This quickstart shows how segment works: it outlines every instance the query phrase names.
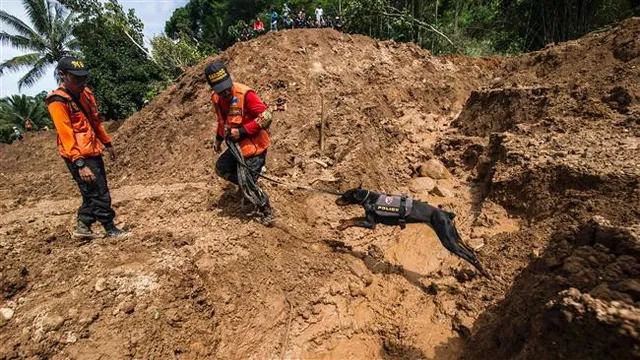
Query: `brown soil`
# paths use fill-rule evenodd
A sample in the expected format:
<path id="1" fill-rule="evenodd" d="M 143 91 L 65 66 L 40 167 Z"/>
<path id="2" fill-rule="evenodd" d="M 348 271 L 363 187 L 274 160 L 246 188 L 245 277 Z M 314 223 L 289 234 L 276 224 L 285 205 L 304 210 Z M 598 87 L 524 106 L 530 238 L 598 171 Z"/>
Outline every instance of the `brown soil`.
<path id="1" fill-rule="evenodd" d="M 640 357 L 640 270 L 639 215 L 640 19 L 633 18 L 607 32 L 509 59 L 472 59 L 459 56 L 435 57 L 415 46 L 322 30 L 283 31 L 236 45 L 222 54 L 236 80 L 252 86 L 269 103 L 284 97 L 288 110 L 277 114 L 267 168 L 270 175 L 292 183 L 309 184 L 318 179 L 339 179 L 314 184 L 341 190 L 360 184 L 375 191 L 406 192 L 421 163 L 432 158 L 442 161 L 453 176 L 437 183 L 449 189 L 455 197 L 415 194 L 420 199 L 455 211 L 461 235 L 480 250 L 478 254 L 493 278 L 480 278 L 470 266 L 447 253 L 427 225 L 336 231 L 340 219 L 360 215 L 360 208 L 336 208 L 333 196 L 288 189 L 263 182 L 277 211 L 277 227 L 265 228 L 246 216 L 233 187 L 215 177 L 212 145 L 215 123 L 201 64 L 121 126 L 110 124 L 120 159 L 107 165 L 118 222 L 134 231 L 132 238 L 79 243 L 68 236 L 80 198 L 55 147 L 55 133 L 28 135 L 23 143 L 0 147 L 0 305 L 16 311 L 0 332 L 0 359 L 29 358 L 75 359 L 166 358 L 456 359 L 461 358 L 623 358 Z M 326 121 L 324 150 L 319 148 L 321 118 Z"/>

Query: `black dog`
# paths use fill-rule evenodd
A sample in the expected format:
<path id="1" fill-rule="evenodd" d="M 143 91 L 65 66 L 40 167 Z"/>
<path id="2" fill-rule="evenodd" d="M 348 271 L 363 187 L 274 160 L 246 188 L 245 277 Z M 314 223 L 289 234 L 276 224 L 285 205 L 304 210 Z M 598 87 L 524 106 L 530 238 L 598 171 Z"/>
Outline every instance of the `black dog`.
<path id="1" fill-rule="evenodd" d="M 384 195 L 360 188 L 347 190 L 335 203 L 340 206 L 353 205 L 363 205 L 366 217 L 346 220 L 341 220 L 341 224 L 337 229 L 342 230 L 354 226 L 375 229 L 377 223 L 388 225 L 399 225 L 404 228 L 407 223 L 425 223 L 430 225 L 435 231 L 441 243 L 446 249 L 470 263 L 484 275 L 487 275 L 472 249 L 462 242 L 457 230 L 452 221 L 456 215 L 451 213 L 417 200 L 406 197 Z"/>

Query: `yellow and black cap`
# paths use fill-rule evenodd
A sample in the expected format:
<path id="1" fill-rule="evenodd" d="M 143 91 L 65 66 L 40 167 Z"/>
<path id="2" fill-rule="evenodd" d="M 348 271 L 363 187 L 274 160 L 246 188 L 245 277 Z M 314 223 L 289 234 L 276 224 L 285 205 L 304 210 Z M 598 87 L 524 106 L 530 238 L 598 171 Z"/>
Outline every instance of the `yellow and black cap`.
<path id="1" fill-rule="evenodd" d="M 83 61 L 77 58 L 73 57 L 64 57 L 59 60 L 57 67 L 59 71 L 67 72 L 77 76 L 88 76 L 89 73 L 85 66 Z"/>
<path id="2" fill-rule="evenodd" d="M 232 80 L 230 75 L 225 66 L 219 61 L 215 61 L 208 64 L 205 68 L 205 76 L 207 81 L 212 88 L 215 93 L 219 94 L 224 91 L 232 87 Z"/>

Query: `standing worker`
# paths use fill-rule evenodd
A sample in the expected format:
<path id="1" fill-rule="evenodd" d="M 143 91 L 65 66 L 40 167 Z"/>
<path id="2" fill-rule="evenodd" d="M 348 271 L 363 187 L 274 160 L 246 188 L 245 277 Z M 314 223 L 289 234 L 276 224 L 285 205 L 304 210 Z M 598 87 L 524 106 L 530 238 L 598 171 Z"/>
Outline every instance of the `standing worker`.
<path id="1" fill-rule="evenodd" d="M 324 11 L 322 7 L 319 3 L 315 10 L 316 20 L 316 26 L 319 27 L 320 27 L 321 20 L 323 19 L 324 15 Z"/>
<path id="2" fill-rule="evenodd" d="M 99 119 L 97 104 L 93 93 L 86 87 L 89 74 L 82 61 L 73 57 L 64 57 L 59 61 L 56 71 L 63 84 L 45 98 L 49 113 L 57 130 L 57 144 L 59 151 L 78 186 L 82 196 L 83 202 L 78 211 L 77 222 L 73 236 L 77 238 L 95 238 L 100 236 L 91 230 L 92 224 L 97 221 L 103 225 L 107 236 L 116 237 L 124 237 L 131 234 L 118 228 L 114 224 L 115 211 L 111 208 L 111 201 L 102 154 L 104 148 L 109 153 L 111 160 L 115 161 L 117 157 L 116 152 L 111 143 L 111 139 L 104 129 Z"/>
<path id="3" fill-rule="evenodd" d="M 12 129 L 14 133 L 13 135 L 16 139 L 17 140 L 22 141 L 24 138 L 22 134 L 17 127 L 18 126 L 13 126 Z"/>
<path id="4" fill-rule="evenodd" d="M 266 162 L 267 149 L 270 142 L 267 130 L 271 123 L 272 116 L 267 107 L 254 90 L 245 85 L 232 81 L 231 77 L 224 65 L 219 60 L 208 64 L 205 69 L 205 75 L 208 83 L 213 90 L 211 99 L 215 107 L 218 125 L 214 149 L 219 153 L 222 148 L 222 143 L 226 138 L 229 148 L 219 158 L 216 163 L 216 173 L 221 177 L 241 187 L 243 193 L 256 207 L 258 218 L 265 226 L 273 226 L 275 220 L 268 196 L 257 185 L 258 178 L 262 169 Z"/>
<path id="5" fill-rule="evenodd" d="M 33 125 L 32 121 L 28 118 L 27 117 L 24 121 L 24 127 L 26 131 L 32 131 L 33 129 Z"/>
<path id="6" fill-rule="evenodd" d="M 268 16 L 270 20 L 270 31 L 278 31 L 278 13 L 276 12 L 274 8 L 271 8 L 268 14 Z"/>

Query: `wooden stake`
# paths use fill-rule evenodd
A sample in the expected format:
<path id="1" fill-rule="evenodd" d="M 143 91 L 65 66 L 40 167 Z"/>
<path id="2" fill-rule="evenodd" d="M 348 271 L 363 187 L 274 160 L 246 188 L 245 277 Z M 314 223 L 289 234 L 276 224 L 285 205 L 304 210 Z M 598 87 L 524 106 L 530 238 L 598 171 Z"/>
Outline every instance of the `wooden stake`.
<path id="1" fill-rule="evenodd" d="M 320 150 L 322 154 L 324 151 L 324 130 L 325 126 L 324 115 L 324 97 L 322 93 L 321 94 L 321 107 L 320 128 Z"/>

